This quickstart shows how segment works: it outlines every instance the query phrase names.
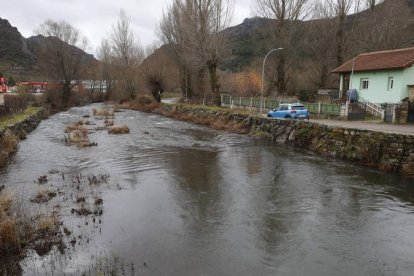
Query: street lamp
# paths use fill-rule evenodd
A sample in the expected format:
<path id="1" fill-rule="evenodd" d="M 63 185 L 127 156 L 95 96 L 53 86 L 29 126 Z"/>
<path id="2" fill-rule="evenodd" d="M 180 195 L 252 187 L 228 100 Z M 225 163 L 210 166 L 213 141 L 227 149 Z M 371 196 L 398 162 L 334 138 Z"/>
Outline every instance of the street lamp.
<path id="1" fill-rule="evenodd" d="M 263 108 L 263 101 L 264 85 L 264 79 L 265 67 L 265 63 L 267 58 L 272 52 L 280 50 L 283 50 L 283 48 L 277 48 L 269 51 L 266 55 L 263 61 L 262 74 L 262 86 L 261 95 L 261 99 L 260 114 L 262 114 Z"/>

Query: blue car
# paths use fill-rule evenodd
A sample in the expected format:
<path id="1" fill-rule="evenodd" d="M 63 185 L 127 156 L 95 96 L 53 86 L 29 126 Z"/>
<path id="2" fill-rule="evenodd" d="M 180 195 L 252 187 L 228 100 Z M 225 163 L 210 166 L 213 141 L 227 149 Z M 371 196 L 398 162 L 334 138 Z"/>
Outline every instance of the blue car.
<path id="1" fill-rule="evenodd" d="M 280 104 L 280 106 L 279 107 L 268 112 L 267 117 L 276 118 L 282 118 L 303 119 L 309 119 L 310 115 L 309 111 L 301 104 L 300 103 L 297 103 L 293 104 Z"/>

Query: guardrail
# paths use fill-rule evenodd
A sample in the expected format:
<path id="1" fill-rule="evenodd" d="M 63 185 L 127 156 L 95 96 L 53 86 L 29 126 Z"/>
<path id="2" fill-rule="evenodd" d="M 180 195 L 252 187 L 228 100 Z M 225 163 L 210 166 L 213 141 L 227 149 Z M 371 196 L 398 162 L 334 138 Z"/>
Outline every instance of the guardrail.
<path id="1" fill-rule="evenodd" d="M 250 109 L 250 111 L 260 109 L 261 103 L 261 98 L 257 98 L 251 97 L 250 98 L 244 97 L 237 97 L 229 95 L 221 95 L 222 106 L 227 106 L 231 108 L 237 108 Z M 309 111 L 310 113 L 315 114 L 322 115 L 341 116 L 342 104 L 330 104 L 319 102 L 316 103 L 302 103 Z M 263 100 L 263 106 L 264 110 L 277 108 L 281 103 L 290 103 L 293 101 L 290 99 L 277 99 L 267 98 Z"/>
<path id="2" fill-rule="evenodd" d="M 368 101 L 361 97 L 358 97 L 358 99 L 357 103 L 360 107 L 365 109 L 366 111 L 374 116 L 381 118 L 384 118 L 385 112 L 385 110 L 379 105 Z"/>

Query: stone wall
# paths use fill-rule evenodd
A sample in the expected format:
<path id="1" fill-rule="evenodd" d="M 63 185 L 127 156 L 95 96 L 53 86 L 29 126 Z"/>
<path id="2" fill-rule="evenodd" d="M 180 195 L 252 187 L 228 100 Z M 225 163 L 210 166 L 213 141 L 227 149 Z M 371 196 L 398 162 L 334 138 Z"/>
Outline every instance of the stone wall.
<path id="1" fill-rule="evenodd" d="M 221 109 L 194 107 L 186 105 L 164 105 L 162 113 L 167 116 L 179 113 L 184 113 L 203 118 L 212 118 L 220 117 L 228 122 L 235 121 L 248 128 L 251 135 L 257 135 L 268 138 L 277 143 L 287 144 L 307 149 L 322 155 L 340 158 L 377 168 L 384 171 L 394 173 L 399 173 L 414 177 L 414 136 L 410 135 L 394 134 L 364 130 L 329 126 L 306 121 L 294 120 L 271 119 L 255 116 L 245 113 L 237 113 Z"/>
<path id="2" fill-rule="evenodd" d="M 0 163 L 0 168 L 6 164 L 9 157 L 11 155 L 15 152 L 14 148 L 3 147 L 4 141 L 5 133 L 9 131 L 14 135 L 16 140 L 21 140 L 26 138 L 27 134 L 34 130 L 39 124 L 41 121 L 41 115 L 42 111 L 40 111 L 35 114 L 27 117 L 23 119 L 23 120 L 12 125 L 7 126 L 5 129 L 0 129 L 0 148 Z"/>

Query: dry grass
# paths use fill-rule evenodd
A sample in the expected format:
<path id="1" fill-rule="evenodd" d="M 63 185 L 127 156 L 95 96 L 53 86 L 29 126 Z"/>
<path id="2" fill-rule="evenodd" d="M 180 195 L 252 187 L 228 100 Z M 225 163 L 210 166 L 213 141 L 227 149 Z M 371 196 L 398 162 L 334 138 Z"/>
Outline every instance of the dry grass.
<path id="1" fill-rule="evenodd" d="M 88 136 L 88 129 L 82 125 L 78 125 L 74 124 L 76 125 L 70 125 L 65 128 L 65 133 L 67 133 L 67 135 L 65 135 L 65 138 L 66 144 L 70 145 L 75 144 L 79 146 L 80 147 L 87 147 L 94 146 L 98 145 L 95 143 L 91 143 Z"/>
<path id="2" fill-rule="evenodd" d="M 106 127 L 113 126 L 114 125 L 114 121 L 110 119 L 106 119 L 104 122 L 104 123 Z"/>
<path id="3" fill-rule="evenodd" d="M 16 221 L 13 218 L 11 210 L 12 205 L 14 201 L 14 194 L 10 192 L 4 190 L 0 192 L 0 256 L 7 256 L 11 254 L 17 253 L 20 249 L 19 242 L 18 233 L 16 225 Z"/>
<path id="4" fill-rule="evenodd" d="M 0 191 L 0 217 L 1 219 L 2 215 L 6 214 L 9 212 L 14 199 L 14 194 L 5 190 L 1 190 L 3 191 Z"/>
<path id="5" fill-rule="evenodd" d="M 53 246 L 57 246 L 62 253 L 64 249 L 63 236 L 60 230 L 61 222 L 61 218 L 55 213 L 51 213 L 53 214 L 41 216 L 35 220 L 33 233 L 30 238 L 29 243 L 30 248 L 34 249 L 39 256 L 43 256 L 49 253 L 53 247 Z"/>
<path id="6" fill-rule="evenodd" d="M 127 127 L 129 126 L 123 125 L 121 126 L 114 126 L 108 129 L 108 133 L 113 134 L 126 134 L 130 132 L 129 128 Z"/>
<path id="7" fill-rule="evenodd" d="M 51 189 L 40 187 L 34 198 L 31 199 L 31 202 L 36 203 L 44 203 L 49 201 L 53 198 L 56 197 L 57 193 Z"/>
<path id="8" fill-rule="evenodd" d="M 0 141 L 0 167 L 1 167 L 7 163 L 7 160 L 9 156 L 17 151 L 18 139 L 8 128 L 4 133 L 3 137 Z"/>
<path id="9" fill-rule="evenodd" d="M 121 103 L 123 104 L 116 105 L 116 109 L 127 109 L 140 111 L 150 113 L 159 108 L 161 105 L 150 98 L 143 96 L 145 97 L 140 97 L 135 100 Z"/>
<path id="10" fill-rule="evenodd" d="M 114 117 L 114 112 L 112 110 L 106 109 L 97 109 L 93 108 L 93 114 L 94 116 L 107 117 Z"/>
<path id="11" fill-rule="evenodd" d="M 18 142 L 18 140 L 17 138 L 9 129 L 5 131 L 1 144 L 3 149 L 7 150 L 8 152 L 12 152 L 16 151 Z"/>
<path id="12" fill-rule="evenodd" d="M 19 259 L 25 256 L 25 251 L 29 248 L 34 250 L 41 256 L 49 253 L 53 246 L 57 246 L 59 250 L 63 250 L 62 235 L 60 229 L 61 221 L 58 215 L 55 211 L 50 215 L 33 216 L 31 210 L 23 207 L 22 202 L 16 201 L 14 194 L 5 189 L 0 190 L 0 260 L 12 258 L 18 263 Z M 49 197 L 54 196 L 52 191 L 42 190 L 41 195 Z"/>

